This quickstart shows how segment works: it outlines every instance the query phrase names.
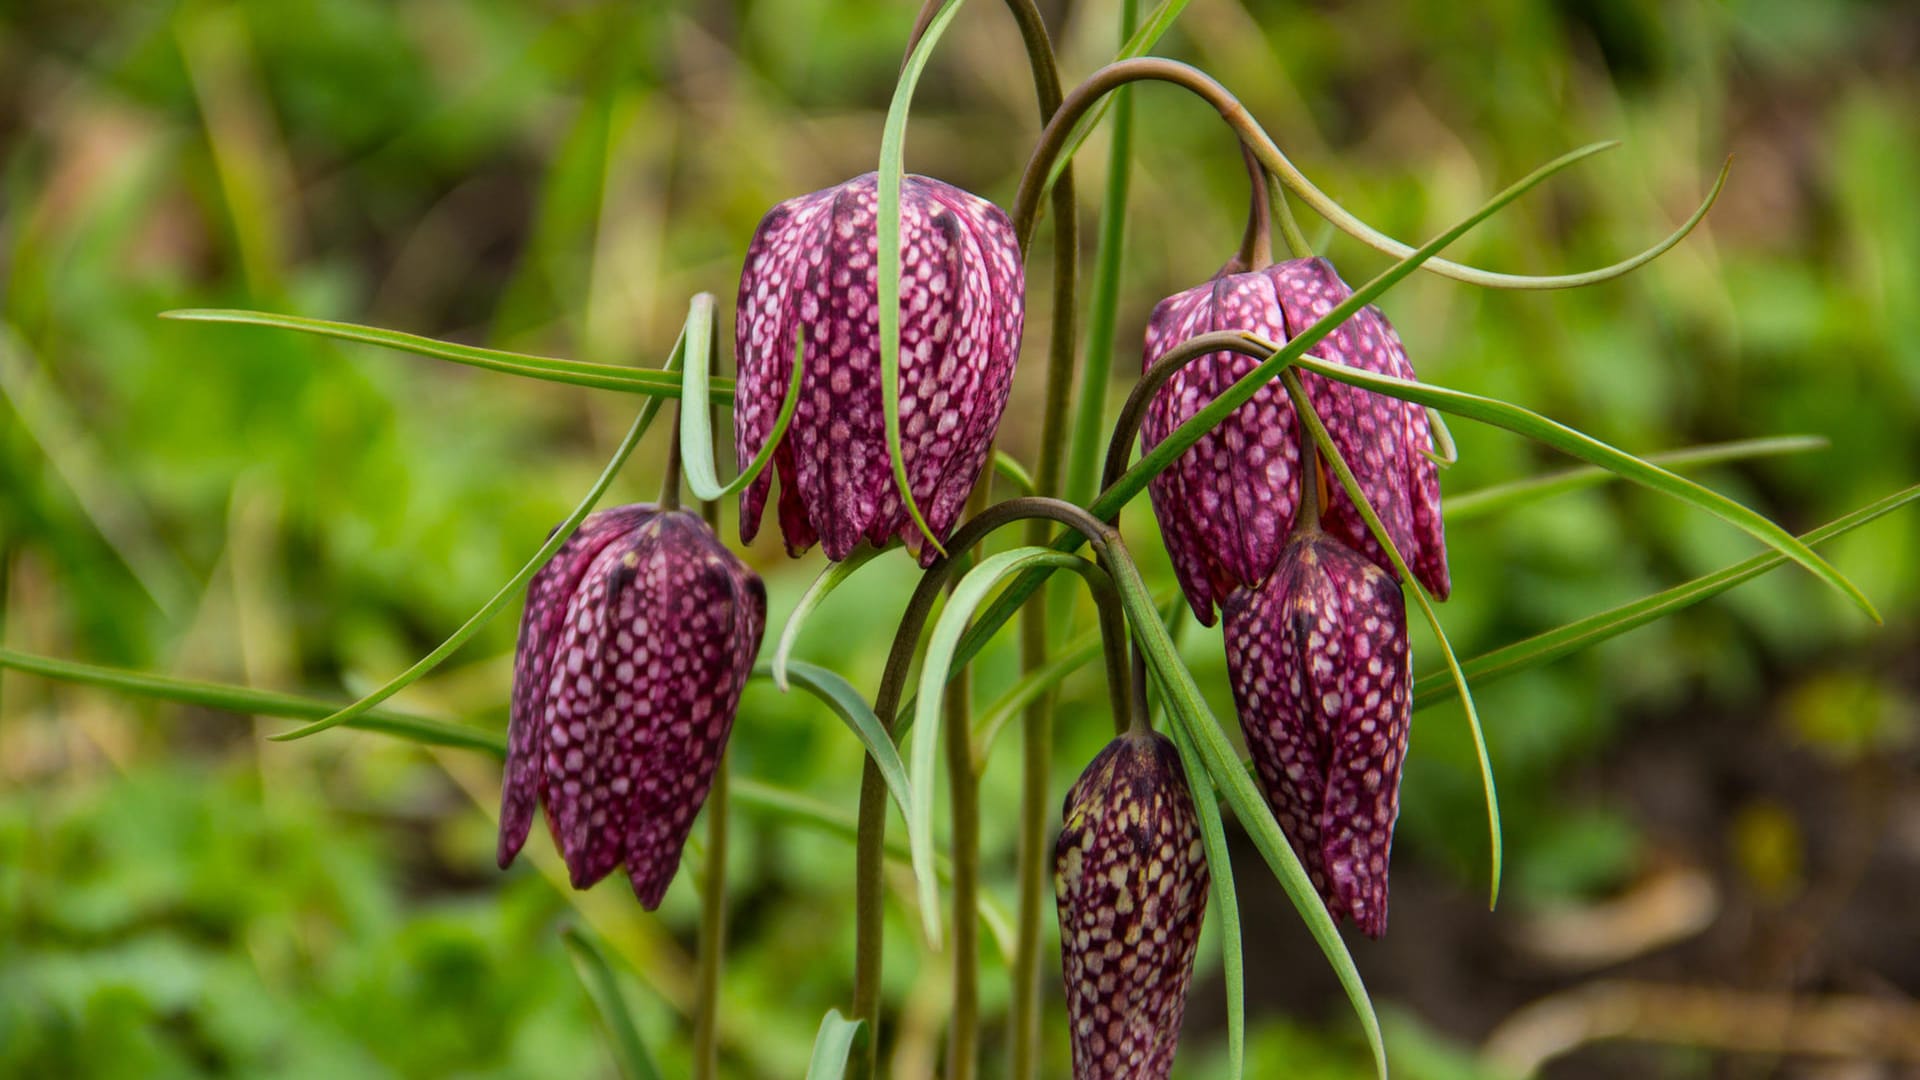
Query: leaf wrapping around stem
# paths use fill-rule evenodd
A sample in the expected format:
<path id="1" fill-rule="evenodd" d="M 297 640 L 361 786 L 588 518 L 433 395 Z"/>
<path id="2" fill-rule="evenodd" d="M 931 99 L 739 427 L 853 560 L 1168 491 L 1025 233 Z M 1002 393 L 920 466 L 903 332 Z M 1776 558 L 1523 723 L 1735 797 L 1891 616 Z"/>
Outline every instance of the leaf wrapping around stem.
<path id="1" fill-rule="evenodd" d="M 836 1080 L 844 1075 L 849 1058 L 857 1039 L 864 1034 L 864 1021 L 849 1021 L 836 1009 L 830 1009 L 823 1019 L 817 1033 L 805 1080 Z"/>

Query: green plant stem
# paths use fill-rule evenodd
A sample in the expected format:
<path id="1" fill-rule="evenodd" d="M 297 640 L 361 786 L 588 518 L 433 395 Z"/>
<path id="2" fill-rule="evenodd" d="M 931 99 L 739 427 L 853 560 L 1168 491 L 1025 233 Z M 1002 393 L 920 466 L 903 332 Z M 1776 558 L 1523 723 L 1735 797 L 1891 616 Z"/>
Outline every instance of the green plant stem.
<path id="1" fill-rule="evenodd" d="M 1265 173 L 1265 182 L 1269 191 L 1269 200 L 1274 216 L 1278 223 L 1285 243 L 1293 257 L 1298 259 L 1311 258 L 1316 254 L 1294 216 L 1284 187 L 1277 178 L 1270 173 Z"/>
<path id="2" fill-rule="evenodd" d="M 693 1075 L 696 1080 L 711 1080 L 718 1075 L 719 985 L 725 947 L 727 828 L 729 775 L 729 763 L 724 753 L 718 766 L 706 804 L 707 834 L 704 881 L 701 895 L 702 915 L 699 929 L 693 1043 Z"/>
<path id="3" fill-rule="evenodd" d="M 1246 144 L 1242 143 L 1241 148 L 1250 183 L 1249 208 L 1248 220 L 1236 258 L 1236 269 L 1241 272 L 1264 269 L 1272 264 L 1272 207 L 1268 173 Z"/>
<path id="4" fill-rule="evenodd" d="M 1192 66 L 1158 57 L 1141 57 L 1114 62 L 1096 71 L 1068 94 L 1039 139 L 1020 184 L 1011 216 L 1017 238 L 1024 246 L 1033 226 L 1038 200 L 1058 159 L 1071 143 L 1075 124 L 1108 93 L 1133 81 L 1164 81 L 1187 89 L 1207 102 L 1281 183 L 1334 225 L 1364 243 L 1397 259 L 1410 256 L 1417 250 L 1370 227 L 1316 187 L 1291 162 L 1247 110 L 1221 83 Z M 1423 269 L 1471 284 L 1506 289 L 1553 289 L 1577 287 L 1617 278 L 1651 261 L 1681 241 L 1698 224 L 1719 194 L 1726 171 L 1723 167 L 1721 178 L 1693 214 L 1661 241 L 1619 262 L 1589 271 L 1568 274 L 1531 276 L 1493 272 L 1435 257 L 1422 259 Z"/>
<path id="5" fill-rule="evenodd" d="M 1016 1077 L 1028 1075 L 1023 1060 L 1037 1044 L 1041 897 L 1046 887 L 1046 815 L 1051 802 L 1052 693 L 1043 693 L 1030 703 L 1023 718 L 1022 755 L 1022 797 L 1017 851 L 1016 950 L 1011 978 L 1013 985 L 1013 1066 Z M 1078 225 L 1074 178 L 1070 168 L 1061 170 L 1049 193 L 1053 225 L 1053 281 L 1048 363 L 1034 490 L 1051 497 L 1061 493 L 1066 460 L 1068 410 L 1073 386 Z M 1033 0 L 1006 0 L 1008 9 L 1018 25 L 1032 71 L 1040 119 L 1044 125 L 1054 117 L 1064 101 L 1057 63 L 1043 18 Z M 1050 623 L 1044 594 L 1024 607 L 1020 624 L 1020 668 L 1023 676 L 1046 667 Z M 939 7 L 939 0 L 928 0 L 922 10 L 915 41 Z M 1045 543 L 1046 525 L 1036 521 L 1027 532 L 1028 543 Z M 1028 252 L 1031 228 L 1020 234 L 1022 255 Z"/>
<path id="6" fill-rule="evenodd" d="M 972 1080 L 976 1076 L 978 1052 L 978 917 L 979 833 L 978 780 L 972 755 L 970 679 L 959 678 L 948 689 L 944 703 L 944 731 L 950 792 L 952 869 L 952 918 L 951 941 L 953 972 L 951 1017 L 949 1023 L 947 1080 Z"/>
<path id="7" fill-rule="evenodd" d="M 681 437 L 681 418 L 677 408 L 675 420 L 671 434 L 664 469 L 661 489 L 657 504 L 662 511 L 671 511 L 679 509 L 682 468 Z"/>

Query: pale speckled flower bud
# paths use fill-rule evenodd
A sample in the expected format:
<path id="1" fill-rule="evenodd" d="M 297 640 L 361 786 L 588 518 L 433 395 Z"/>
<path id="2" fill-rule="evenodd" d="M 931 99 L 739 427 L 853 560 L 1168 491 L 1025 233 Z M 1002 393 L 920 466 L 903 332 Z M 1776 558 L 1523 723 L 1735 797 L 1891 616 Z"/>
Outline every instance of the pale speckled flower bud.
<path id="1" fill-rule="evenodd" d="M 762 474 L 741 494 L 741 539 L 756 535 L 773 475 L 779 476 L 778 518 L 788 551 L 798 554 L 820 541 L 829 559 L 843 559 L 864 539 L 879 546 L 898 536 L 927 563 L 937 554 L 923 539 L 899 497 L 885 441 L 877 297 L 877 178 L 870 173 L 837 186 L 784 202 L 765 215 L 754 237 L 742 272 L 737 307 L 735 429 L 738 460 L 750 461 L 769 438 L 790 382 L 796 335 L 805 332 L 801 395 L 788 430 L 774 454 L 772 472 Z M 997 206 L 943 182 L 908 174 L 901 192 L 900 403 L 902 454 L 911 492 L 934 535 L 944 540 L 960 514 L 989 453 L 1009 393 L 1024 321 L 1024 270 L 1010 222 Z"/>
<path id="2" fill-rule="evenodd" d="M 1273 574 L 1258 589 L 1236 591 L 1223 606 L 1226 654 L 1239 717 L 1262 787 L 1282 829 L 1335 918 L 1348 917 L 1367 935 L 1378 938 L 1386 930 L 1390 849 L 1409 727 L 1411 674 L 1405 603 L 1401 589 L 1387 573 L 1331 535 L 1315 532 L 1288 543 Z"/>
<path id="3" fill-rule="evenodd" d="M 1151 500 L 1179 580 L 1198 618 L 1211 626 L 1215 609 L 1234 589 L 1256 586 L 1272 572 L 1292 527 L 1300 491 L 1298 422 L 1283 386 L 1277 380 L 1263 387 L 1150 483 Z M 1306 373 L 1302 378 L 1307 393 L 1394 542 L 1419 580 L 1441 599 L 1449 593 L 1437 467 L 1421 452 L 1432 445 L 1425 409 Z M 1210 331 L 1243 329 L 1281 343 L 1307 328 L 1352 293 L 1325 259 L 1290 260 L 1257 271 L 1227 274 L 1162 301 L 1153 311 L 1145 336 L 1146 368 L 1184 341 Z M 1254 358 L 1225 352 L 1197 358 L 1156 393 L 1142 423 L 1142 445 L 1149 450 L 1259 363 Z M 1400 340 L 1376 307 L 1357 312 L 1310 351 L 1322 359 L 1404 379 L 1415 378 Z M 1391 573 L 1392 565 L 1341 488 L 1330 489 L 1324 527 Z"/>
<path id="4" fill-rule="evenodd" d="M 1075 1080 L 1118 1077 L 1161 1078 L 1169 1076 L 1181 1025 L 1210 879 L 1192 797 L 1175 747 L 1165 736 L 1142 731 L 1120 736 L 1100 752 L 1078 779 L 1065 800 L 1063 829 L 1055 846 L 1055 880 Z"/>
<path id="5" fill-rule="evenodd" d="M 622 863 L 643 906 L 656 908 L 677 869 L 683 845 L 709 789 L 764 632 L 766 600 L 762 583 L 695 514 L 636 504 L 594 513 L 531 580 L 517 648 L 498 857 L 504 869 L 527 839 L 536 802 L 542 806 L 575 888 L 588 888 Z"/>

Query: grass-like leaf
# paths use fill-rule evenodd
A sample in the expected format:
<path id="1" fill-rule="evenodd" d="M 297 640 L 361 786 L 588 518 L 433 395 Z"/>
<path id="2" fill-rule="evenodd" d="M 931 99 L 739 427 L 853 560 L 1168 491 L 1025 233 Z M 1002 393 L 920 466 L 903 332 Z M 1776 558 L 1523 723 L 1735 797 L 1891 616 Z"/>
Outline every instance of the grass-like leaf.
<path id="1" fill-rule="evenodd" d="M 659 1080 L 660 1076 L 631 1016 L 612 967 L 596 939 L 588 932 L 576 926 L 570 926 L 562 931 L 562 940 L 586 989 L 611 1037 L 614 1058 L 625 1080 Z"/>
<path id="2" fill-rule="evenodd" d="M 805 336 L 803 328 L 797 332 L 789 385 L 773 426 L 761 448 L 734 480 L 724 485 L 719 482 L 715 458 L 708 387 L 713 348 L 715 320 L 713 296 L 703 293 L 696 297 L 686 330 L 685 361 L 679 419 L 683 474 L 689 488 L 700 500 L 715 501 L 730 497 L 746 487 L 771 463 L 775 450 L 786 433 L 799 402 L 803 368 Z"/>
<path id="3" fill-rule="evenodd" d="M 1462 235 L 1557 172 L 1614 144 L 1598 143 L 1572 151 L 1541 166 L 1492 198 L 1474 213 L 1356 289 L 1353 294 L 1249 372 L 1177 428 L 1097 497 L 1088 509 L 1098 518 L 1112 519 L 1144 490 L 1149 481 L 1325 336 Z M 985 611 L 962 642 L 957 661 L 963 665 L 978 652 L 1053 572 L 1041 565 L 1017 581 Z M 1066 529 L 1054 543 L 1055 550 L 1074 551 L 1085 541 L 1076 531 Z"/>
<path id="4" fill-rule="evenodd" d="M 778 824 L 795 824 L 838 835 L 850 841 L 858 840 L 858 822 L 856 816 L 810 796 L 771 784 L 736 776 L 730 779 L 730 798 L 735 808 L 766 817 Z M 978 915 L 1005 961 L 1010 962 L 1014 947 L 1011 919 L 988 892 L 982 891 L 977 894 Z M 889 838 L 883 847 L 888 858 L 911 866 L 910 850 L 904 841 Z M 941 882 L 951 879 L 950 860 L 936 856 L 934 869 Z"/>
<path id="5" fill-rule="evenodd" d="M 1304 355 L 1296 360 L 1296 366 L 1334 380 L 1493 425 L 1536 440 L 1650 488 L 1689 503 L 1741 529 L 1795 561 L 1849 598 L 1876 623 L 1881 620 L 1870 600 L 1852 582 L 1780 526 L 1756 512 L 1712 490 L 1520 406 L 1474 394 L 1374 373 Z"/>
<path id="6" fill-rule="evenodd" d="M 900 310 L 901 294 L 900 209 L 905 131 L 913 92 L 936 44 L 959 9 L 963 0 L 949 0 L 932 20 L 903 67 L 888 111 L 881 138 L 877 182 L 877 294 L 885 438 L 896 486 L 909 516 L 936 551 L 947 554 L 927 523 L 912 496 L 902 449 L 900 407 Z"/>
<path id="7" fill-rule="evenodd" d="M 1324 904 L 1265 801 L 1222 730 L 1156 614 L 1151 599 L 1135 566 L 1117 558 L 1110 566 L 1111 577 L 1126 608 L 1133 631 L 1176 724 L 1183 725 L 1222 799 L 1232 808 L 1336 974 L 1359 1019 L 1382 1080 L 1387 1076 L 1386 1056 L 1378 1019 L 1365 985 Z"/>
<path id="8" fill-rule="evenodd" d="M 1497 904 L 1503 865 L 1503 837 L 1496 786 L 1484 733 L 1469 684 L 1430 598 L 1408 566 L 1309 399 L 1295 371 L 1284 372 L 1282 378 L 1295 409 L 1318 446 L 1322 459 L 1329 465 L 1378 544 L 1388 556 L 1406 591 L 1411 592 L 1421 609 L 1438 644 L 1466 716 L 1477 755 L 1488 814 L 1490 845 L 1490 909 Z"/>
<path id="9" fill-rule="evenodd" d="M 1195 806 L 1211 878 L 1212 908 L 1221 928 L 1222 976 L 1226 998 L 1226 1007 L 1229 1077 L 1238 1080 L 1243 1075 L 1245 1034 L 1245 988 L 1242 932 L 1230 856 L 1220 812 L 1218 798 L 1203 762 L 1183 724 L 1169 724 L 1170 735 L 1179 754 Z"/>
<path id="10" fill-rule="evenodd" d="M 103 666 L 0 648 L 0 666 L 55 680 L 99 687 L 137 696 L 243 714 L 309 720 L 334 714 L 337 704 L 292 694 Z M 504 758 L 507 740 L 500 733 L 394 710 L 374 709 L 361 713 L 346 723 L 352 728 L 397 736 L 417 743 L 479 750 Z"/>
<path id="11" fill-rule="evenodd" d="M 940 746 L 944 692 L 951 671 L 954 651 L 974 611 L 1004 578 L 1038 565 L 1078 571 L 1093 585 L 1104 584 L 1105 574 L 1084 558 L 1043 547 L 1018 547 L 986 557 L 954 586 L 928 641 L 915 702 L 914 731 L 908 769 L 913 803 L 907 819 L 910 844 L 931 849 L 936 756 Z M 940 939 L 938 893 L 928 886 L 921 893 L 921 911 L 927 939 L 937 945 Z"/>
<path id="12" fill-rule="evenodd" d="M 1160 40 L 1185 8 L 1190 0 L 1162 0 L 1116 54 L 1113 60 L 1118 61 L 1146 55 Z M 1074 126 L 1051 167 L 1042 194 L 1054 184 L 1086 139 L 1105 116 L 1110 108 L 1117 108 L 1116 95 L 1108 95 Z"/>
<path id="13" fill-rule="evenodd" d="M 1443 515 L 1448 525 L 1505 512 L 1517 507 L 1602 484 L 1618 475 L 1596 466 L 1583 466 L 1449 496 L 1443 504 Z M 1642 455 L 1644 461 L 1675 469 L 1703 466 L 1822 450 L 1830 445 L 1824 437 L 1803 435 L 1747 439 Z"/>
<path id="14" fill-rule="evenodd" d="M 385 347 L 497 372 L 591 388 L 637 393 L 658 397 L 680 397 L 682 380 L 666 372 L 582 362 L 459 344 L 402 332 L 350 323 L 265 312 L 228 309 L 183 309 L 164 312 L 159 317 L 173 320 L 257 326 Z M 733 401 L 734 381 L 725 378 L 713 380 L 708 390 L 712 399 L 723 404 Z"/>
<path id="15" fill-rule="evenodd" d="M 441 664 L 480 631 L 496 615 L 524 590 L 527 583 L 554 555 L 591 512 L 649 428 L 661 408 L 664 397 L 649 398 L 598 478 L 565 520 L 552 533 L 521 569 L 457 630 L 423 658 L 353 704 L 310 725 L 271 737 L 277 741 L 298 740 L 350 721 L 409 686 Z M 711 312 L 711 298 L 702 293 L 693 300 L 693 312 L 661 371 L 670 376 L 686 354 L 688 330 L 695 324 L 703 299 Z"/>
<path id="16" fill-rule="evenodd" d="M 1016 459 L 1003 451 L 996 449 L 992 452 L 991 463 L 993 470 L 1003 479 L 1009 482 L 1020 495 L 1032 495 L 1037 493 L 1036 483 L 1030 472 Z"/>
<path id="17" fill-rule="evenodd" d="M 1786 563 L 1786 556 L 1776 551 L 1768 551 L 1682 584 L 1475 657 L 1462 665 L 1466 674 L 1481 684 L 1543 664 L 1645 625 L 1713 597 Z M 1885 497 L 1805 534 L 1801 539 L 1810 545 L 1830 540 L 1920 499 L 1920 484 Z M 1415 681 L 1413 700 L 1416 711 L 1432 705 L 1446 697 L 1445 676 L 1435 673 Z"/>
<path id="18" fill-rule="evenodd" d="M 844 560 L 828 563 L 800 599 L 785 623 L 771 663 L 771 678 L 782 692 L 789 691 L 787 668 L 791 654 L 806 621 L 829 596 L 858 570 L 886 550 L 862 544 Z"/>
<path id="19" fill-rule="evenodd" d="M 930 829 L 917 835 L 910 826 L 922 800 L 915 785 L 920 781 L 910 777 L 891 738 L 869 704 L 843 677 L 819 665 L 790 660 L 786 666 L 787 679 L 816 695 L 850 728 L 876 765 L 889 792 L 909 824 L 909 856 L 921 897 L 935 897 L 932 940 L 938 941 L 938 911 L 934 852 Z M 756 665 L 754 674 L 771 678 L 771 665 Z"/>
<path id="20" fill-rule="evenodd" d="M 823 1019 L 817 1033 L 805 1080 L 836 1080 L 844 1075 L 850 1054 L 864 1027 L 864 1021 L 849 1021 L 836 1009 L 830 1009 Z"/>

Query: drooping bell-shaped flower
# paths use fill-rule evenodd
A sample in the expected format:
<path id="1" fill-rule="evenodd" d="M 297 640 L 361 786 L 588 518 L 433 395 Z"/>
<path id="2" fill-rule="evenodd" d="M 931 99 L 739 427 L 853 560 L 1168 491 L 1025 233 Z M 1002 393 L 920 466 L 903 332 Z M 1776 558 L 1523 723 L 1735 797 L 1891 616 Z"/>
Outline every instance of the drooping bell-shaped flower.
<path id="1" fill-rule="evenodd" d="M 1064 825 L 1055 849 L 1055 881 L 1074 1074 L 1077 1080 L 1117 1077 L 1164 1078 L 1169 1075 L 1183 1017 L 1195 951 L 1205 908 L 1209 874 L 1192 797 L 1175 747 L 1165 736 L 1143 731 L 1118 737 L 1098 754 L 1071 788 L 1064 805 Z"/>
<path id="2" fill-rule="evenodd" d="M 1226 654 L 1239 717 L 1262 787 L 1280 825 L 1334 917 L 1348 916 L 1365 934 L 1378 938 L 1386 929 L 1389 857 L 1410 718 L 1410 660 L 1404 594 L 1388 573 L 1330 534 L 1312 530 L 1287 544 L 1272 575 L 1259 587 L 1237 591 L 1223 604 Z"/>
<path id="3" fill-rule="evenodd" d="M 498 854 L 502 869 L 511 863 L 528 835 L 536 802 L 541 804 L 575 888 L 588 888 L 622 863 L 643 906 L 656 908 L 677 869 L 683 845 L 708 792 L 764 631 L 766 599 L 761 579 L 727 550 L 697 514 L 633 504 L 591 514 L 531 581 L 517 648 Z"/>
<path id="4" fill-rule="evenodd" d="M 870 173 L 837 186 L 784 202 L 767 213 L 753 238 L 742 273 L 737 306 L 736 450 L 741 461 L 751 460 L 770 436 L 790 382 L 796 337 L 805 331 L 801 398 L 772 462 L 780 480 L 778 516 L 787 548 L 796 555 L 819 541 L 829 559 L 844 559 L 863 538 L 879 546 L 899 536 L 928 563 L 934 556 L 899 498 L 885 439 L 877 297 L 877 177 Z M 901 192 L 900 407 L 902 457 L 914 501 L 935 535 L 945 540 L 985 463 L 1008 396 L 1023 327 L 1024 272 L 1011 224 L 999 207 L 941 181 L 907 175 Z M 741 495 L 741 539 L 757 534 L 772 475 L 763 472 Z"/>
<path id="5" fill-rule="evenodd" d="M 1284 388 L 1276 379 L 1231 414 L 1150 483 L 1151 500 L 1179 580 L 1197 616 L 1208 625 L 1233 589 L 1259 585 L 1273 570 L 1292 528 L 1300 488 L 1298 422 Z M 1430 422 L 1423 408 L 1307 373 L 1302 375 L 1307 394 L 1411 569 L 1429 591 L 1444 599 L 1449 590 L 1436 465 L 1421 452 L 1431 446 Z M 1352 293 L 1326 259 L 1290 260 L 1251 272 L 1222 274 L 1208 283 L 1165 299 L 1156 307 L 1145 330 L 1145 368 L 1188 339 L 1217 330 L 1249 330 L 1277 343 L 1299 334 Z M 1225 351 L 1196 359 L 1171 378 L 1150 403 L 1141 428 L 1143 448 L 1150 449 L 1259 363 L 1255 358 Z M 1371 305 L 1356 313 L 1309 350 L 1321 359 L 1407 380 L 1414 377 L 1403 346 L 1386 319 Z M 1391 573 L 1391 565 L 1342 489 L 1334 488 L 1326 510 L 1325 527 Z"/>

